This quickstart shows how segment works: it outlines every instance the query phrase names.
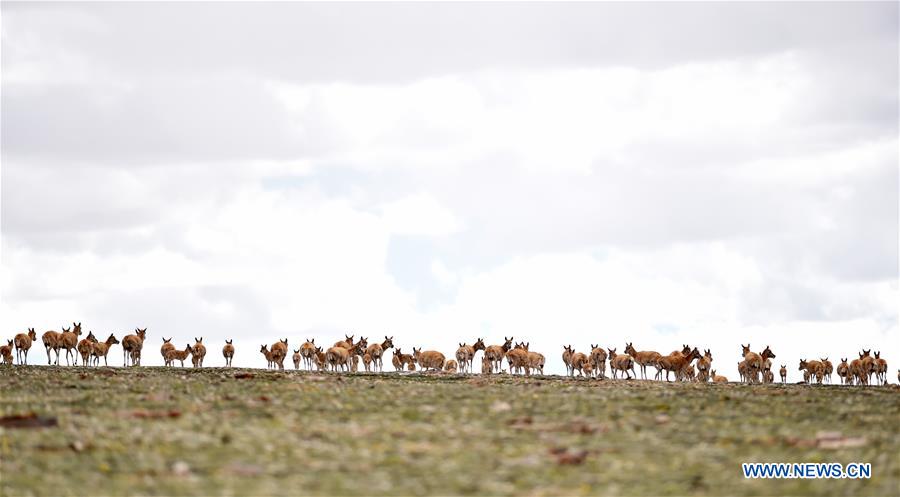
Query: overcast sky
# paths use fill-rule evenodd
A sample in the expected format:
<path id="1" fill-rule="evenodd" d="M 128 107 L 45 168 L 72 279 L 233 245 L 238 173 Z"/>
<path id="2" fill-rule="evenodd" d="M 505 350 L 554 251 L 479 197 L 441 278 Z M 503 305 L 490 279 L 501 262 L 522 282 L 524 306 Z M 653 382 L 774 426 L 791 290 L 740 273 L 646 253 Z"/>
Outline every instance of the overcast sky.
<path id="1" fill-rule="evenodd" d="M 585 351 L 593 342 L 622 350 L 626 342 L 667 353 L 685 343 L 712 348 L 716 370 L 734 379 L 741 343 L 772 347 L 795 381 L 799 357 L 850 356 L 861 347 L 898 351 L 898 3 L 714 4 L 162 4 L 22 5 L 2 3 L 2 295 L 0 317 L 4 339 L 33 326 L 41 333 L 76 320 L 100 336 L 149 327 L 144 364 L 160 364 L 160 336 L 174 336 L 179 347 L 201 335 L 212 352 L 207 364 L 221 365 L 220 344 L 230 336 L 238 347 L 234 365 L 265 367 L 259 346 L 287 336 L 293 349 L 309 336 L 329 345 L 348 331 L 374 339 L 389 335 L 409 353 L 413 344 L 453 354 L 459 342 L 515 336 L 548 356 L 549 370 L 560 373 L 563 344 Z M 115 347 L 110 363 L 121 364 L 121 348 Z"/>

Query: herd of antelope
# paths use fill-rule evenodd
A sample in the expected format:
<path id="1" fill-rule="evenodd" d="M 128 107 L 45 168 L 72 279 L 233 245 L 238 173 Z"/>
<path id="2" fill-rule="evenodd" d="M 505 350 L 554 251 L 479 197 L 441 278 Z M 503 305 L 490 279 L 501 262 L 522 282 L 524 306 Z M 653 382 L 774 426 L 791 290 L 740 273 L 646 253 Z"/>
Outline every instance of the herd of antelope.
<path id="1" fill-rule="evenodd" d="M 355 335 L 347 335 L 327 348 L 316 345 L 315 339 L 308 339 L 292 353 L 294 369 L 339 372 L 357 372 L 361 361 L 366 372 L 383 372 L 383 358 L 388 349 L 393 349 L 392 364 L 396 371 L 438 371 L 468 374 L 473 373 L 477 352 L 482 351 L 481 374 L 505 373 L 503 361 L 507 362 L 509 373 L 523 375 L 544 374 L 545 355 L 529 350 L 529 342 L 514 342 L 513 337 L 504 337 L 503 344 L 487 345 L 481 337 L 470 344 L 460 343 L 453 359 L 447 359 L 442 352 L 412 347 L 412 354 L 405 354 L 393 342 L 393 337 L 385 336 L 383 341 L 370 344 L 365 336 L 355 340 Z M 654 380 L 681 381 L 727 383 L 728 379 L 712 369 L 713 356 L 710 349 L 703 350 L 687 345 L 666 355 L 653 351 L 637 351 L 631 342 L 626 344 L 622 352 L 592 344 L 588 353 L 578 352 L 570 344 L 563 348 L 562 359 L 569 376 L 606 379 L 607 360 L 612 378 L 637 379 L 639 367 L 641 379 L 648 379 L 647 367 L 655 368 Z M 139 366 L 147 329 L 137 328 L 120 341 L 112 334 L 102 343 L 90 331 L 83 339 L 80 321 L 58 331 L 46 331 L 41 337 L 49 364 L 60 365 L 60 354 L 64 351 L 67 365 L 77 364 L 80 356 L 82 366 L 99 366 L 100 358 L 108 365 L 107 357 L 112 345 L 121 344 L 123 352 L 123 366 Z M 836 369 L 827 357 L 816 360 L 800 359 L 799 370 L 803 372 L 803 382 L 830 383 L 835 371 L 844 385 L 887 384 L 887 361 L 876 351 L 865 349 L 852 361 L 842 358 Z M 743 383 L 775 383 L 771 360 L 777 357 L 768 345 L 758 354 L 743 344 L 737 368 Z M 202 367 L 207 350 L 201 337 L 179 349 L 168 339 L 163 337 L 160 352 L 166 366 L 183 366 L 189 355 L 194 367 Z M 20 333 L 0 348 L 3 363 L 12 366 L 14 349 L 18 364 L 27 364 L 28 352 L 38 337 L 33 327 L 25 333 Z M 286 338 L 260 347 L 269 368 L 284 369 L 284 361 L 290 349 Z M 222 350 L 226 368 L 231 366 L 235 351 L 233 340 L 226 340 Z M 787 383 L 787 364 L 781 364 L 779 374 L 781 383 Z"/>

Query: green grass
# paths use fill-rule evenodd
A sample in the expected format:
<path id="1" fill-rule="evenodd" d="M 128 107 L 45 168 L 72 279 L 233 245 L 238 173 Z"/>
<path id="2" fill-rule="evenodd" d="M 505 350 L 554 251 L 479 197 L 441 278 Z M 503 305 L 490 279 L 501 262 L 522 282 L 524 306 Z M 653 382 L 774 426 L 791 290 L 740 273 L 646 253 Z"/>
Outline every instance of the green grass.
<path id="1" fill-rule="evenodd" d="M 558 378 L 469 377 L 436 375 L 330 375 L 252 370 L 133 368 L 26 367 L 0 367 L 0 410 L 3 416 L 32 412 L 59 420 L 57 427 L 0 429 L 0 494 L 5 495 L 512 495 L 897 495 L 900 488 L 900 387 L 702 385 L 573 380 Z M 739 464 L 747 462 L 871 462 L 874 470 L 871 480 L 744 480 Z M 831 449 L 823 445 L 821 432 L 842 433 Z M 235 379 L 235 373 L 253 373 L 253 378 Z"/>

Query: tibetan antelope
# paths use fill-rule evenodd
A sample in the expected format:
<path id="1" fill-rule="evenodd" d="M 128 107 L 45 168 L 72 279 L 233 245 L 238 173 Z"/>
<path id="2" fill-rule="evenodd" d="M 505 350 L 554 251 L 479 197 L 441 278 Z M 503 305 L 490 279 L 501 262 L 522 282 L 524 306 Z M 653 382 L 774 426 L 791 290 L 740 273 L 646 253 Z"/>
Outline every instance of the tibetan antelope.
<path id="1" fill-rule="evenodd" d="M 694 359 L 698 359 L 701 357 L 697 348 L 690 349 L 686 344 L 682 351 L 673 351 L 670 355 L 659 357 L 658 363 L 660 370 L 666 372 L 666 381 L 670 381 L 669 376 L 670 372 L 674 373 L 676 381 L 681 381 L 688 367 Z"/>
<path id="2" fill-rule="evenodd" d="M 801 359 L 800 361 L 798 370 L 807 372 L 809 376 L 808 377 L 807 383 L 814 377 L 818 384 L 822 384 L 824 373 L 824 366 L 821 362 L 816 360 L 808 361 Z"/>
<path id="3" fill-rule="evenodd" d="M 28 333 L 19 333 L 14 338 L 14 344 L 17 356 L 17 360 L 19 364 L 27 364 L 27 356 L 33 342 L 37 340 L 37 336 L 34 328 L 28 328 Z"/>
<path id="4" fill-rule="evenodd" d="M 385 340 L 381 343 L 374 343 L 365 348 L 365 354 L 369 355 L 373 369 L 377 369 L 379 372 L 383 372 L 383 364 L 382 357 L 385 351 L 393 347 L 392 337 L 385 336 Z M 369 367 L 366 367 L 366 371 L 368 371 Z"/>
<path id="5" fill-rule="evenodd" d="M 502 361 L 506 355 L 507 352 L 511 349 L 513 342 L 513 337 L 508 338 L 504 336 L 505 341 L 503 345 L 494 345 L 486 347 L 484 354 L 486 356 L 490 359 L 498 373 L 502 367 Z"/>
<path id="6" fill-rule="evenodd" d="M 267 361 L 267 369 L 273 368 L 273 356 L 271 351 L 269 350 L 267 345 L 261 345 L 260 352 L 263 354 Z"/>
<path id="7" fill-rule="evenodd" d="M 7 345 L 0 346 L 0 356 L 2 356 L 3 363 L 6 365 L 12 365 L 13 361 L 12 350 L 14 346 L 12 339 L 9 339 Z"/>
<path id="8" fill-rule="evenodd" d="M 315 362 L 317 371 L 327 371 L 327 367 L 326 356 L 324 351 L 322 347 L 315 347 Z"/>
<path id="9" fill-rule="evenodd" d="M 658 361 L 663 356 L 659 353 L 654 351 L 638 351 L 634 348 L 632 342 L 626 343 L 625 353 L 631 356 L 636 364 L 640 367 L 642 379 L 647 379 L 646 370 L 647 366 L 653 366 L 659 371 Z"/>
<path id="10" fill-rule="evenodd" d="M 316 356 L 317 348 L 315 344 L 315 338 L 311 339 L 308 339 L 305 343 L 301 345 L 300 353 L 303 358 L 304 365 L 306 369 L 311 371 L 315 362 Z"/>
<path id="11" fill-rule="evenodd" d="M 583 353 L 574 351 L 573 348 L 570 359 L 571 367 L 573 371 L 573 377 L 576 370 L 581 377 L 585 376 L 585 370 L 587 370 L 589 378 L 592 370 L 590 363 L 589 356 Z"/>
<path id="12" fill-rule="evenodd" d="M 491 360 L 486 357 L 482 357 L 482 373 L 483 375 L 488 374 L 486 375 L 492 374 L 493 370 L 493 364 Z"/>
<path id="13" fill-rule="evenodd" d="M 332 371 L 338 371 L 338 367 L 342 371 L 349 371 L 352 365 L 352 358 L 359 352 L 362 341 L 360 341 L 347 348 L 340 346 L 333 346 L 326 351 L 325 358 L 327 365 L 330 366 Z"/>
<path id="14" fill-rule="evenodd" d="M 404 371 L 406 366 L 412 366 L 414 371 L 415 364 L 415 360 L 412 354 L 403 354 L 400 348 L 395 348 L 392 362 L 397 371 Z"/>
<path id="15" fill-rule="evenodd" d="M 637 375 L 634 369 L 634 359 L 628 354 L 617 354 L 615 348 L 608 349 L 608 356 L 610 363 L 610 367 L 613 378 L 617 378 L 618 374 L 617 371 L 621 371 L 625 374 L 627 379 L 632 379 L 629 371 L 636 376 Z"/>
<path id="16" fill-rule="evenodd" d="M 82 366 L 88 366 L 93 350 L 93 345 L 99 342 L 98 341 L 91 331 L 87 336 L 79 341 L 76 348 L 81 358 L 82 362 L 81 361 Z"/>
<path id="17" fill-rule="evenodd" d="M 589 359 L 592 369 L 592 373 L 599 378 L 605 379 L 606 362 L 608 357 L 607 351 L 601 346 L 592 344 Z"/>
<path id="18" fill-rule="evenodd" d="M 473 367 L 474 357 L 477 351 L 487 349 L 482 338 L 478 338 L 476 342 L 472 345 L 468 345 L 465 343 L 460 343 L 455 355 L 459 365 L 460 372 L 465 373 L 473 373 Z"/>
<path id="19" fill-rule="evenodd" d="M 302 357 L 300 353 L 300 349 L 295 349 L 292 358 L 294 364 L 295 370 L 299 370 L 300 364 Z"/>
<path id="20" fill-rule="evenodd" d="M 574 368 L 572 362 L 572 358 L 575 353 L 574 348 L 570 345 L 566 345 L 568 346 L 564 346 L 564 351 L 562 357 L 563 362 L 566 366 L 567 370 L 567 376 L 574 376 Z"/>
<path id="21" fill-rule="evenodd" d="M 108 366 L 107 359 L 107 355 L 111 346 L 120 343 L 118 339 L 111 333 L 105 342 L 98 342 L 92 345 L 92 355 L 95 366 L 99 366 L 99 358 L 103 357 L 105 366 Z"/>
<path id="22" fill-rule="evenodd" d="M 786 384 L 786 380 L 787 372 L 786 365 L 781 365 L 779 372 L 782 384 Z"/>
<path id="23" fill-rule="evenodd" d="M 524 344 L 524 348 L 528 355 L 527 362 L 528 366 L 527 367 L 533 371 L 531 372 L 539 372 L 542 376 L 544 373 L 543 369 L 545 364 L 545 357 L 543 354 L 529 350 L 530 342 Z"/>
<path id="24" fill-rule="evenodd" d="M 162 337 L 163 342 L 160 348 L 161 355 L 165 361 L 168 351 L 175 349 L 175 346 L 171 343 L 172 337 L 168 339 Z M 165 365 L 167 366 L 171 365 L 166 360 Z"/>
<path id="25" fill-rule="evenodd" d="M 713 359 L 710 348 L 704 351 L 704 355 L 697 360 L 697 381 L 704 383 L 710 381 L 710 374 L 711 364 Z"/>
<path id="26" fill-rule="evenodd" d="M 874 355 L 875 355 L 874 366 L 874 370 L 876 377 L 876 381 L 886 385 L 887 383 L 886 377 L 887 373 L 888 367 L 886 359 L 880 358 L 880 351 L 876 351 Z"/>
<path id="27" fill-rule="evenodd" d="M 716 374 L 716 370 L 711 370 L 712 381 L 715 383 L 727 383 L 728 381 L 727 377 L 719 375 Z"/>
<path id="28" fill-rule="evenodd" d="M 456 360 L 450 359 L 452 360 L 447 360 L 445 365 L 444 368 L 444 372 L 452 373 L 456 373 L 458 369 L 458 364 Z"/>
<path id="29" fill-rule="evenodd" d="M 66 355 L 67 365 L 71 365 L 70 358 L 72 362 L 77 362 L 75 353 L 78 341 L 78 336 L 82 334 L 81 327 L 81 322 L 77 323 L 73 323 L 73 327 L 71 331 L 63 331 L 60 336 L 59 345 L 58 349 L 65 349 Z"/>
<path id="30" fill-rule="evenodd" d="M 62 333 L 50 330 L 43 333 L 41 338 L 47 355 L 48 365 L 50 365 L 52 360 L 51 351 L 55 351 L 56 357 L 55 365 L 59 365 L 59 355 L 60 343 L 62 339 Z"/>
<path id="31" fill-rule="evenodd" d="M 186 348 L 183 350 L 178 350 L 173 347 L 172 349 L 168 350 L 165 360 L 168 365 L 174 366 L 174 361 L 179 360 L 181 367 L 184 367 L 184 362 L 187 358 L 192 352 L 192 348 L 190 344 L 186 344 Z"/>
<path id="32" fill-rule="evenodd" d="M 226 364 L 224 365 L 227 367 L 232 367 L 232 362 L 235 351 L 233 344 L 233 339 L 226 339 L 222 350 L 223 356 L 225 359 Z"/>
<path id="33" fill-rule="evenodd" d="M 821 362 L 823 365 L 823 372 L 825 383 L 831 384 L 832 382 L 833 365 L 827 356 L 826 358 L 821 358 Z"/>
<path id="34" fill-rule="evenodd" d="M 274 365 L 277 365 L 278 369 L 284 370 L 284 359 L 286 358 L 288 350 L 288 339 L 286 338 L 275 342 L 270 348 Z"/>
<path id="35" fill-rule="evenodd" d="M 849 365 L 846 358 L 841 358 L 841 361 L 837 367 L 836 372 L 839 377 L 841 384 L 849 384 L 852 382 L 852 378 L 850 376 L 850 371 Z"/>
<path id="36" fill-rule="evenodd" d="M 430 350 L 424 352 L 419 348 L 413 347 L 413 356 L 416 362 L 421 369 L 426 371 L 430 369 L 440 371 L 443 369 L 445 362 L 445 357 L 441 352 Z"/>
<path id="37" fill-rule="evenodd" d="M 206 354 L 206 346 L 202 343 L 203 337 L 197 338 L 195 336 L 195 343 L 192 347 L 192 351 L 191 351 L 193 367 L 197 367 L 202 368 L 204 359 Z"/>
<path id="38" fill-rule="evenodd" d="M 356 335 L 345 335 L 345 339 L 338 341 L 334 343 L 333 347 L 342 347 L 349 350 L 351 346 L 352 348 L 354 337 Z"/>
<path id="39" fill-rule="evenodd" d="M 121 344 L 123 349 L 123 356 L 124 358 L 123 367 L 128 365 L 128 359 L 131 359 L 132 366 L 140 366 L 140 355 L 145 338 L 147 329 L 135 328 L 135 334 L 126 335 L 122 340 Z"/>
<path id="40" fill-rule="evenodd" d="M 506 353 L 506 358 L 509 365 L 511 374 L 520 374 L 524 372 L 525 376 L 530 376 L 530 368 L 528 362 L 528 352 L 525 348 L 523 343 L 517 343 L 513 348 Z"/>

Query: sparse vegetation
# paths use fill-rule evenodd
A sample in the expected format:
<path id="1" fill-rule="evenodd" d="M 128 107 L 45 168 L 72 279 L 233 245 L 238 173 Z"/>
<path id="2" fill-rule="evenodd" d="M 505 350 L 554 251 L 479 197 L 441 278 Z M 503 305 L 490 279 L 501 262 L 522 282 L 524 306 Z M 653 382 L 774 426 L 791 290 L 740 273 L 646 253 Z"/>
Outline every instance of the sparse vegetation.
<path id="1" fill-rule="evenodd" d="M 0 424 L 0 494 L 5 495 L 498 495 L 689 495 L 895 495 L 900 481 L 900 387 L 848 387 L 821 385 L 751 385 L 641 382 L 551 377 L 471 376 L 440 374 L 334 374 L 218 368 L 73 368 L 23 366 L 0 368 L 2 420 Z M 872 462 L 871 480 L 744 480 L 741 462 Z"/>

